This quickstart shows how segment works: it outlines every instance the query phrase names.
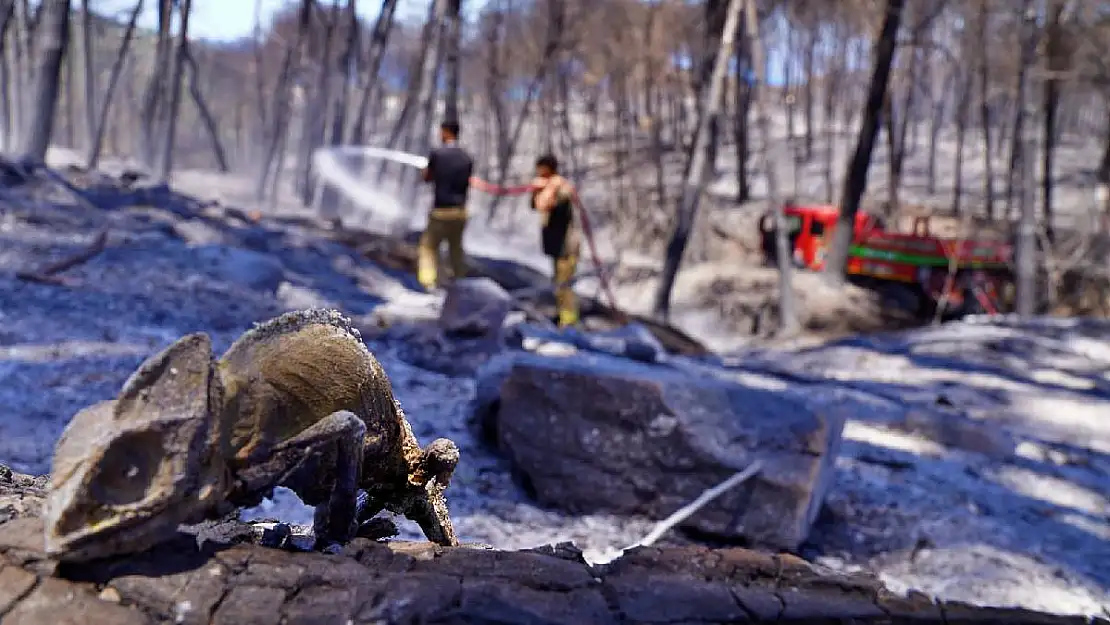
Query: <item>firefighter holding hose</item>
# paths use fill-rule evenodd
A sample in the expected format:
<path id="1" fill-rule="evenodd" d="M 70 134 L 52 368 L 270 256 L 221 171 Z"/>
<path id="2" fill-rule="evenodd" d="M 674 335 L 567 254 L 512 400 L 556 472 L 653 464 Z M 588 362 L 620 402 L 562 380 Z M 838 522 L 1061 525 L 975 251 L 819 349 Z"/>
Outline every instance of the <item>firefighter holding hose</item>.
<path id="1" fill-rule="evenodd" d="M 425 289 L 430 291 L 436 288 L 440 249 L 441 245 L 446 242 L 454 279 L 465 278 L 467 268 L 465 253 L 462 240 L 468 218 L 466 203 L 474 166 L 474 160 L 467 151 L 457 145 L 460 128 L 456 121 L 449 120 L 442 123 L 440 129 L 441 146 L 430 153 L 426 167 L 422 171 L 422 180 L 433 185 L 433 207 L 429 214 L 427 225 L 419 241 L 418 260 L 418 280 Z"/>
<path id="2" fill-rule="evenodd" d="M 553 283 L 558 314 L 558 326 L 565 327 L 576 325 L 579 320 L 578 302 L 572 286 L 577 267 L 580 243 L 580 229 L 574 205 L 575 190 L 572 184 L 558 174 L 558 162 L 555 156 L 547 153 L 536 160 L 535 167 L 536 176 L 532 182 L 532 208 L 541 215 L 543 253 L 553 259 Z"/>

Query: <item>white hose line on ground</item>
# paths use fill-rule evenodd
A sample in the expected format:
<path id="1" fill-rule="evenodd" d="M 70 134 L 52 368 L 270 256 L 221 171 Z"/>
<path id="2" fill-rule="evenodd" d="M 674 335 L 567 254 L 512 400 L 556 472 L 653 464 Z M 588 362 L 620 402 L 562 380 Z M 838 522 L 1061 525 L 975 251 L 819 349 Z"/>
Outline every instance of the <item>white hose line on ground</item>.
<path id="1" fill-rule="evenodd" d="M 624 550 L 640 546 L 651 546 L 668 531 L 684 521 L 706 505 L 729 490 L 743 483 L 758 473 L 763 467 L 762 460 L 755 460 L 745 469 L 713 487 L 706 490 L 693 501 L 675 512 L 659 523 L 651 532 L 638 542 Z"/>

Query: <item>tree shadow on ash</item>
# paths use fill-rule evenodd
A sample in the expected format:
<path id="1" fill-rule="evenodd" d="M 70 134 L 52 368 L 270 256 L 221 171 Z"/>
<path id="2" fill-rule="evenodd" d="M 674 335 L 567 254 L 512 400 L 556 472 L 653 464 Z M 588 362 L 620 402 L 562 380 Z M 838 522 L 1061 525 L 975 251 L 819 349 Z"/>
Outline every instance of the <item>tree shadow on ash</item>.
<path id="1" fill-rule="evenodd" d="M 1100 450 L 1110 447 L 1110 423 L 1075 414 L 1041 414 L 1047 409 L 1030 401 L 1059 402 L 1062 409 L 1091 411 L 1101 404 L 1110 412 L 1110 379 L 1106 374 L 1110 361 L 1110 349 L 1098 343 L 1081 343 L 1088 338 L 1103 342 L 1110 331 L 1110 322 L 1099 320 L 1077 320 L 1066 324 L 1016 324 L 991 337 L 988 325 L 979 333 L 956 337 L 942 335 L 930 338 L 928 328 L 915 335 L 882 335 L 854 337 L 797 352 L 802 359 L 814 356 L 819 364 L 822 352 L 842 347 L 856 349 L 857 353 L 899 358 L 919 375 L 929 375 L 932 379 L 911 383 L 890 383 L 890 371 L 883 372 L 883 380 L 869 380 L 865 374 L 840 380 L 811 376 L 802 383 L 828 384 L 882 399 L 897 409 L 931 412 L 954 425 L 1000 429 L 1019 439 L 1028 439 L 1066 456 L 1084 455 L 1110 470 L 1110 454 Z M 876 360 L 871 366 L 884 369 L 883 360 Z M 898 370 L 903 365 L 895 361 L 886 363 Z M 1103 486 L 1110 493 L 1110 481 Z M 840 358 L 846 354 L 831 351 Z"/>
<path id="2" fill-rule="evenodd" d="M 1104 376 L 1109 362 L 1086 359 L 1071 352 L 1061 342 L 1070 335 L 1082 338 L 1097 338 L 1102 331 L 1097 321 L 1088 327 L 1038 329 L 1036 337 L 1015 335 L 983 338 L 967 336 L 921 340 L 885 335 L 851 337 L 799 351 L 799 355 L 818 354 L 831 348 L 846 347 L 907 359 L 913 366 L 927 369 L 989 375 L 1015 384 L 1028 386 L 1047 393 L 1064 392 L 1078 394 L 1095 400 L 1110 401 L 1110 378 Z M 1046 381 L 1036 377 L 1036 371 L 1060 371 L 1089 388 L 1078 388 L 1076 384 Z M 1082 360 L 1087 360 L 1086 366 L 1080 366 Z"/>
<path id="3" fill-rule="evenodd" d="M 971 553 L 981 546 L 1045 566 L 1070 583 L 1098 589 L 1097 595 L 1110 593 L 1110 572 L 1105 565 L 1110 557 L 1110 542 L 1104 538 L 1109 524 L 1106 516 L 1019 492 L 998 479 L 1013 467 L 1056 473 L 1052 468 L 1036 462 L 973 465 L 944 458 L 930 457 L 861 441 L 845 440 L 837 469 L 837 483 L 860 480 L 889 482 L 888 488 L 843 488 L 830 496 L 800 553 L 810 559 L 826 554 L 852 561 L 907 561 L 911 570 L 920 565 L 927 571 L 932 567 L 918 559 L 926 551 L 946 551 L 969 579 L 977 575 Z"/>
<path id="4" fill-rule="evenodd" d="M 809 380 L 814 385 L 839 388 L 879 401 L 883 407 L 852 410 L 849 430 L 838 460 L 837 481 L 804 551 L 808 556 L 846 554 L 881 560 L 899 552 L 913 564 L 924 551 L 948 550 L 953 562 L 983 546 L 1046 565 L 1066 580 L 1110 594 L 1110 484 L 1110 454 L 1096 440 L 1110 441 L 1110 423 L 1100 424 L 1080 415 L 1034 414 L 1029 398 L 1061 400 L 1076 411 L 1099 402 L 1110 408 L 1110 394 L 1098 384 L 1106 368 L 1088 360 L 1085 367 L 1061 356 L 1064 331 L 1047 330 L 1032 338 L 1004 337 L 988 348 L 975 350 L 992 339 L 970 338 L 946 354 L 914 352 L 914 347 L 941 344 L 926 338 L 917 345 L 884 337 L 856 337 L 833 345 L 858 347 L 884 355 L 902 356 L 916 368 L 954 373 L 957 379 L 910 383 L 863 380 Z M 1064 370 L 1097 388 L 1081 388 L 1034 378 L 1036 369 Z M 980 386 L 973 376 L 988 376 L 1004 383 Z M 907 442 L 907 437 L 936 443 L 932 450 Z M 1003 353 L 1011 359 L 1004 365 L 996 361 Z M 815 355 L 829 346 L 804 351 Z M 1019 443 L 1031 444 L 1018 454 Z"/>

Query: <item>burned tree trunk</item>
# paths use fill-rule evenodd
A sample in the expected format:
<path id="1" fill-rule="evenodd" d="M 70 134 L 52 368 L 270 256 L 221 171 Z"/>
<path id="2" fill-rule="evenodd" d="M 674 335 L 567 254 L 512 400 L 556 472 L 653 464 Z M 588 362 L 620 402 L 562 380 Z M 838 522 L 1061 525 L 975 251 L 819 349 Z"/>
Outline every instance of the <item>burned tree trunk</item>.
<path id="1" fill-rule="evenodd" d="M 159 71 L 153 71 L 145 90 L 140 114 L 141 136 L 144 161 L 151 165 L 157 157 L 159 122 L 164 119 L 163 111 L 165 104 L 164 99 L 168 90 L 169 72 L 164 71 L 171 66 L 172 41 L 171 28 L 171 21 L 173 9 L 173 0 L 158 0 L 158 37 L 154 65 Z"/>
<path id="2" fill-rule="evenodd" d="M 296 40 L 288 44 L 279 74 L 273 97 L 273 113 L 268 133 L 266 147 L 256 181 L 255 194 L 257 199 L 263 199 L 274 182 L 279 178 L 283 157 L 286 136 L 292 108 L 290 101 L 294 75 L 301 62 L 302 46 L 311 26 L 312 0 L 303 0 L 300 6 Z"/>
<path id="3" fill-rule="evenodd" d="M 301 129 L 297 151 L 297 187 L 302 205 L 307 207 L 312 205 L 315 194 L 316 186 L 311 164 L 313 152 L 324 143 L 327 129 L 327 119 L 335 69 L 332 64 L 334 36 L 338 23 L 339 4 L 335 1 L 327 15 L 323 33 L 315 27 L 310 34 L 310 56 L 317 68 L 315 88 L 304 98 L 304 106 L 301 112 Z"/>
<path id="4" fill-rule="evenodd" d="M 13 144 L 13 83 L 8 51 L 11 47 L 5 44 L 12 24 L 15 11 L 15 0 L 3 0 L 0 4 L 0 149 L 10 149 Z"/>
<path id="5" fill-rule="evenodd" d="M 508 134 L 508 120 L 503 101 L 491 91 L 491 100 L 497 102 L 495 110 L 499 114 L 497 184 L 504 185 L 525 124 L 529 117 L 539 89 L 542 84 L 562 45 L 566 26 L 566 14 L 564 2 L 560 0 L 555 0 L 548 3 L 549 18 L 547 24 L 547 35 L 542 57 L 529 85 L 519 113 L 511 132 Z M 490 204 L 486 222 L 491 222 L 496 216 L 504 195 L 495 195 Z M 492 79 L 492 70 L 490 86 L 498 82 Z M 622 90 L 619 97 L 623 99 L 625 94 Z"/>
<path id="6" fill-rule="evenodd" d="M 90 147 L 95 137 L 97 88 L 96 82 L 95 59 L 93 41 L 93 18 L 89 0 L 82 0 L 81 14 L 81 36 L 83 69 L 84 107 L 86 142 Z"/>
<path id="7" fill-rule="evenodd" d="M 910 51 L 911 57 L 907 71 L 905 97 L 899 106 L 893 93 L 889 93 L 887 101 L 888 112 L 886 116 L 888 141 L 890 152 L 888 194 L 888 213 L 892 213 L 900 209 L 900 192 L 907 148 L 907 134 L 909 121 L 915 104 L 915 96 L 920 53 L 916 47 L 918 42 L 914 41 Z"/>
<path id="8" fill-rule="evenodd" d="M 359 58 L 360 36 L 360 25 L 358 19 L 356 0 L 347 0 L 346 11 L 346 41 L 344 50 L 339 59 L 338 75 L 340 83 L 339 93 L 329 102 L 331 126 L 327 144 L 334 147 L 342 144 L 347 134 L 348 116 L 352 91 L 351 84 L 356 71 Z M 339 217 L 341 201 L 334 188 L 326 184 L 319 188 L 316 198 L 318 208 L 323 217 L 339 224 Z"/>
<path id="9" fill-rule="evenodd" d="M 752 92 L 754 88 L 756 67 L 752 59 L 752 41 L 744 32 L 737 37 L 736 56 L 736 97 L 734 118 L 733 123 L 737 165 L 737 203 L 747 202 L 751 197 L 751 187 L 748 166 L 750 150 L 749 114 L 752 103 Z M 764 149 L 768 149 L 765 143 Z"/>
<path id="10" fill-rule="evenodd" d="M 28 139 L 28 127 L 31 122 L 31 112 L 33 105 L 31 94 L 34 88 L 34 71 L 32 65 L 35 57 L 33 40 L 31 36 L 33 17 L 29 3 L 25 0 L 14 0 L 13 14 L 11 20 L 13 30 L 10 49 L 9 77 L 12 84 L 9 92 L 11 96 L 9 111 L 9 129 L 14 135 L 9 142 L 12 146 L 22 146 Z"/>
<path id="11" fill-rule="evenodd" d="M 180 19 L 180 30 L 169 81 L 169 99 L 167 104 L 165 124 L 163 133 L 161 155 L 158 161 L 157 173 L 159 181 L 168 182 L 173 166 L 173 154 L 176 142 L 176 135 L 182 91 L 183 76 L 188 43 L 188 27 L 192 0 L 181 0 L 178 8 Z"/>
<path id="12" fill-rule="evenodd" d="M 405 145 L 405 151 L 422 154 L 427 153 L 431 145 L 431 129 L 435 100 L 438 89 L 437 80 L 443 52 L 443 29 L 445 16 L 450 0 L 433 0 L 433 8 L 434 12 L 430 26 L 429 48 L 425 53 L 419 87 L 413 97 L 414 104 L 417 108 L 416 123 L 412 124 L 409 130 Z M 406 168 L 401 174 L 401 191 L 404 205 L 409 206 L 415 204 L 417 189 L 415 168 Z"/>
<path id="13" fill-rule="evenodd" d="M 727 57 L 731 48 L 722 48 L 720 42 L 723 37 L 723 30 L 726 19 L 727 4 L 725 0 L 706 0 L 705 7 L 706 26 L 709 30 L 705 39 L 705 47 L 698 78 L 698 101 L 703 111 L 707 109 L 703 94 L 708 90 L 717 56 L 723 54 Z M 714 111 L 708 120 L 709 128 L 707 142 L 705 146 L 707 153 L 707 164 L 705 175 L 710 177 L 716 172 L 719 149 L 720 110 L 721 102 L 713 102 L 710 110 Z"/>
<path id="14" fill-rule="evenodd" d="M 355 144 L 361 144 L 365 139 L 367 128 L 367 118 L 373 121 L 379 111 L 370 109 L 375 95 L 380 89 L 380 82 L 378 77 L 385 55 L 399 0 L 383 0 L 382 7 L 371 34 L 370 39 L 366 74 L 368 78 L 361 92 L 353 126 L 350 135 L 350 141 Z"/>
<path id="15" fill-rule="evenodd" d="M 964 161 L 964 154 L 966 143 L 967 128 L 969 124 L 970 110 L 970 102 L 973 78 L 971 72 L 964 72 L 958 95 L 956 117 L 956 144 L 953 189 L 953 215 L 962 215 L 962 208 Z"/>
<path id="16" fill-rule="evenodd" d="M 1060 74 L 1067 70 L 1069 61 L 1064 29 L 1062 21 L 1066 3 L 1059 0 L 1052 0 L 1049 4 L 1046 28 L 1045 55 L 1046 74 L 1043 90 L 1043 137 L 1044 145 L 1042 157 L 1042 191 L 1045 232 L 1049 241 L 1054 241 L 1054 184 L 1053 180 L 1055 151 L 1058 140 L 1057 116 L 1060 108 Z"/>
<path id="17" fill-rule="evenodd" d="M 1107 117 L 1104 130 L 1102 156 L 1096 174 L 1098 186 L 1097 192 L 1103 217 L 1100 221 L 1103 228 L 1107 227 L 1110 216 L 1110 102 L 1106 105 L 1107 111 Z"/>
<path id="18" fill-rule="evenodd" d="M 1007 173 L 1006 200 L 1010 214 L 1017 213 L 1017 195 L 1019 191 L 1017 184 L 1017 179 L 1022 167 L 1021 160 L 1024 156 L 1022 151 L 1023 143 L 1025 115 L 1025 108 L 1020 100 L 1025 91 L 1028 71 L 1034 59 L 1038 36 L 1034 32 L 1022 40 L 1016 79 L 1014 115 L 1009 166 Z M 1026 0 L 1024 12 L 1032 9 L 1032 0 Z"/>
<path id="19" fill-rule="evenodd" d="M 837 109 L 845 68 L 843 57 L 847 47 L 842 36 L 843 25 L 839 21 L 833 23 L 833 49 L 828 58 L 823 89 L 823 121 L 825 132 L 824 173 L 826 202 L 830 204 L 835 201 L 835 192 L 834 159 L 838 144 Z"/>
<path id="20" fill-rule="evenodd" d="M 92 127 L 92 136 L 86 161 L 86 167 L 91 169 L 97 167 L 102 151 L 104 135 L 108 124 L 108 117 L 114 97 L 130 47 L 134 37 L 137 21 L 143 7 L 143 0 L 138 0 L 130 13 L 128 22 L 123 35 L 117 55 L 110 72 L 108 84 L 95 121 Z"/>
<path id="21" fill-rule="evenodd" d="M 423 92 L 423 80 L 430 63 L 433 71 L 438 68 L 434 44 L 438 39 L 439 29 L 445 0 L 434 0 L 429 5 L 428 12 L 421 36 L 420 50 L 410 67 L 407 93 L 400 113 L 394 123 L 387 142 L 387 147 L 396 148 L 399 141 L 403 150 L 410 151 L 413 131 L 421 102 L 420 97 Z M 380 164 L 376 177 L 377 183 L 382 183 L 392 164 L 384 159 Z"/>
<path id="22" fill-rule="evenodd" d="M 844 281 L 849 249 L 854 233 L 855 220 L 866 185 L 873 149 L 879 130 L 884 100 L 896 51 L 897 36 L 906 0 L 887 0 L 883 24 L 875 45 L 874 66 L 862 123 L 856 148 L 845 178 L 842 195 L 841 208 L 837 224 L 832 234 L 832 241 L 824 272 L 832 283 L 841 285 Z"/>
<path id="23" fill-rule="evenodd" d="M 36 105 L 35 112 L 30 120 L 28 133 L 21 152 L 36 160 L 44 160 L 52 137 L 59 90 L 60 75 L 69 39 L 70 0 L 43 0 L 38 18 L 36 56 L 36 71 L 34 76 L 33 101 Z"/>
<path id="24" fill-rule="evenodd" d="M 702 193 L 706 184 L 706 171 L 710 164 L 708 147 L 713 129 L 713 119 L 717 116 L 722 97 L 730 52 L 734 46 L 744 0 L 730 0 L 711 76 L 706 89 L 701 93 L 702 103 L 697 130 L 687 155 L 688 164 L 676 213 L 675 223 L 666 252 L 662 274 L 654 297 L 653 314 L 666 321 L 669 317 L 671 297 L 678 271 L 696 220 Z"/>
<path id="25" fill-rule="evenodd" d="M 2 0 L 0 3 L 0 42 L 6 41 L 6 37 L 9 31 L 9 27 L 11 26 L 15 12 L 15 0 Z"/>
<path id="26" fill-rule="evenodd" d="M 989 68 L 989 60 L 987 52 L 987 24 L 989 17 L 989 6 L 983 2 L 977 21 L 977 30 L 979 46 L 979 88 L 980 122 L 984 145 L 984 202 L 987 219 L 994 219 L 994 188 L 993 147 L 991 123 L 991 110 L 989 96 L 990 79 Z"/>
<path id="27" fill-rule="evenodd" d="M 755 101 L 757 124 L 761 138 L 768 203 L 774 215 L 776 233 L 775 241 L 779 280 L 779 336 L 795 335 L 799 328 L 791 275 L 792 255 L 789 250 L 783 200 L 778 182 L 776 161 L 770 154 L 772 130 L 764 89 L 760 89 Z M 755 0 L 745 0 L 746 37 L 750 52 L 750 60 L 757 73 L 757 82 L 761 87 L 765 85 L 766 67 L 762 44 L 759 37 L 758 22 Z M 807 135 L 810 126 L 807 121 Z"/>
<path id="28" fill-rule="evenodd" d="M 815 132 L 815 120 L 816 98 L 814 84 L 816 77 L 816 67 L 817 49 L 819 42 L 819 35 L 816 25 L 811 25 L 806 38 L 806 48 L 804 58 L 804 75 L 805 81 L 803 87 L 805 132 L 803 158 L 807 163 L 813 160 Z"/>
<path id="29" fill-rule="evenodd" d="M 227 174 L 230 170 L 229 162 L 219 134 L 218 124 L 205 99 L 200 87 L 198 65 L 187 42 L 184 46 L 184 55 L 185 69 L 188 73 L 188 87 L 191 99 L 196 107 L 202 123 L 208 136 L 219 171 Z"/>
<path id="30" fill-rule="evenodd" d="M 13 24 L 15 20 L 15 0 L 1 0 L 0 5 L 0 149 L 9 150 L 17 144 L 14 125 L 14 114 L 16 109 L 14 84 L 15 78 L 12 68 L 12 51 L 14 46 L 8 43 Z"/>
<path id="31" fill-rule="evenodd" d="M 459 97 L 460 74 L 461 16 L 462 0 L 448 0 L 444 37 L 444 71 L 446 75 L 445 108 L 444 119 L 457 121 L 459 117 L 458 101 Z"/>
<path id="32" fill-rule="evenodd" d="M 1036 287 L 1036 197 L 1033 158 L 1023 158 L 1021 162 L 1023 167 L 1021 212 L 1017 230 L 1015 250 L 1015 280 L 1016 291 L 1015 312 L 1022 316 L 1030 316 L 1034 314 L 1036 303 L 1035 291 Z M 1025 90 L 1018 94 L 1018 105 L 1025 109 L 1023 115 L 1031 117 L 1033 113 L 1033 100 L 1031 87 L 1026 80 Z M 1036 31 L 1036 14 L 1031 11 L 1025 14 L 1023 22 L 1027 37 L 1032 37 Z M 1025 154 L 1030 157 L 1034 152 L 1034 141 L 1028 133 L 1014 139 L 1026 141 Z"/>
<path id="33" fill-rule="evenodd" d="M 927 192 L 931 194 L 936 193 L 937 181 L 937 168 L 938 146 L 940 139 L 941 131 L 945 121 L 951 88 L 955 83 L 956 74 L 959 70 L 953 65 L 945 74 L 938 91 L 932 91 L 929 137 L 927 175 Z M 936 88 L 936 83 L 932 82 L 931 90 Z"/>

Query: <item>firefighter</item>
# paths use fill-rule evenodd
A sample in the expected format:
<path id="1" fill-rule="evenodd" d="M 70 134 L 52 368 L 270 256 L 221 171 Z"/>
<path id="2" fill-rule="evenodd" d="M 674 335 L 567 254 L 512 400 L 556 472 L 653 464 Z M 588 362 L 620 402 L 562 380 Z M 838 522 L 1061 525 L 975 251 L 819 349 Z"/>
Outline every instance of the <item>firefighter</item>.
<path id="1" fill-rule="evenodd" d="M 579 322 L 578 302 L 571 283 L 576 273 L 580 242 L 580 230 L 574 202 L 575 191 L 571 183 L 558 174 L 558 162 L 555 156 L 546 154 L 537 159 L 535 166 L 536 176 L 532 183 L 532 208 L 541 215 L 543 253 L 553 259 L 553 283 L 558 314 L 558 326 L 563 327 L 573 326 Z"/>
<path id="2" fill-rule="evenodd" d="M 454 280 L 466 276 L 466 259 L 462 241 L 468 217 L 466 206 L 468 192 L 473 171 L 473 159 L 467 151 L 457 145 L 460 125 L 451 119 L 440 124 L 440 133 L 442 146 L 431 151 L 426 167 L 422 171 L 422 180 L 433 185 L 433 206 L 428 217 L 427 225 L 419 241 L 418 280 L 426 290 L 431 291 L 437 287 L 437 275 L 441 245 L 446 241 Z"/>

